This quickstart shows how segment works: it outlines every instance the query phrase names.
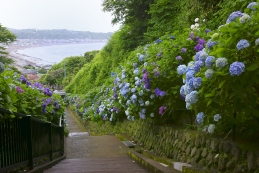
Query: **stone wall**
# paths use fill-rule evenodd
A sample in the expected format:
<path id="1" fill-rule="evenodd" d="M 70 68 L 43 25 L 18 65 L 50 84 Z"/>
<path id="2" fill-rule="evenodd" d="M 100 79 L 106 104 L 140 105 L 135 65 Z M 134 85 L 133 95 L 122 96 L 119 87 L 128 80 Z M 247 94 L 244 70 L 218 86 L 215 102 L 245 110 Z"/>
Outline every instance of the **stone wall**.
<path id="1" fill-rule="evenodd" d="M 92 134 L 108 134 L 125 133 L 144 149 L 156 155 L 170 158 L 176 161 L 189 163 L 193 166 L 205 171 L 212 172 L 220 172 L 239 173 L 243 172 L 248 173 L 259 173 L 259 144 L 256 144 L 256 147 L 250 148 L 239 143 L 228 140 L 223 140 L 219 138 L 214 138 L 202 132 L 198 132 L 193 130 L 187 130 L 178 128 L 162 126 L 155 126 L 151 120 L 137 120 L 133 122 L 127 121 L 113 125 L 109 122 L 102 122 L 97 123 L 89 121 L 85 121 L 84 124 L 87 130 Z"/>

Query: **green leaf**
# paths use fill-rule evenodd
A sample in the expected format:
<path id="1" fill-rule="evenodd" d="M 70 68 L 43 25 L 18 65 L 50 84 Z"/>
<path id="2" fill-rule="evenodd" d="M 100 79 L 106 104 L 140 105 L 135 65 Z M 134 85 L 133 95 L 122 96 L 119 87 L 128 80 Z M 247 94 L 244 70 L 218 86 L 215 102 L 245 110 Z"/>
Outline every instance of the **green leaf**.
<path id="1" fill-rule="evenodd" d="M 15 115 L 11 114 L 10 117 L 11 118 L 15 118 Z"/>
<path id="2" fill-rule="evenodd" d="M 256 70 L 259 66 L 255 63 L 251 65 L 246 69 L 248 71 L 252 71 Z"/>
<path id="3" fill-rule="evenodd" d="M 219 88 L 223 88 L 222 87 L 226 81 L 225 79 L 224 81 L 223 81 L 219 84 Z"/>
<path id="4" fill-rule="evenodd" d="M 212 102 L 212 99 L 210 100 L 209 101 L 207 104 L 208 107 Z"/>
<path id="5" fill-rule="evenodd" d="M 207 94 L 206 93 L 205 98 L 212 97 L 214 96 L 214 93 L 209 93 L 211 94 Z"/>

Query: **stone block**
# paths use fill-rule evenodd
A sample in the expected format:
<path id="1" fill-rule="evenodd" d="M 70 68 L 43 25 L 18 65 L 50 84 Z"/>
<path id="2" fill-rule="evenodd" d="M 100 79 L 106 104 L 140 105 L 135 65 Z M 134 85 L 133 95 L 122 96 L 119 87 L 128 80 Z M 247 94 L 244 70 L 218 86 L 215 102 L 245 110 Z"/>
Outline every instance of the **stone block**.
<path id="1" fill-rule="evenodd" d="M 231 150 L 231 155 L 233 156 L 234 160 L 238 160 L 240 156 L 240 150 L 238 146 L 233 146 Z"/>
<path id="2" fill-rule="evenodd" d="M 219 142 L 217 141 L 211 141 L 211 144 L 210 149 L 214 152 L 218 152 L 219 148 Z"/>
<path id="3" fill-rule="evenodd" d="M 222 157 L 220 158 L 219 159 L 218 166 L 218 170 L 221 171 L 225 171 L 226 169 L 227 159 Z"/>
<path id="4" fill-rule="evenodd" d="M 200 137 L 198 135 L 195 140 L 195 147 L 198 148 L 200 147 Z"/>
<path id="5" fill-rule="evenodd" d="M 188 167 L 193 167 L 191 165 L 186 163 L 180 162 L 173 162 L 173 168 L 182 172 L 183 170 L 182 171 L 183 166 Z"/>
<path id="6" fill-rule="evenodd" d="M 250 151 L 248 151 L 247 154 L 247 158 L 248 170 L 250 171 L 254 171 L 255 170 L 257 166 L 256 161 L 256 157 L 255 153 L 254 153 Z"/>
<path id="7" fill-rule="evenodd" d="M 200 145 L 201 147 L 205 147 L 206 143 L 206 139 L 203 135 L 200 139 Z"/>
<path id="8" fill-rule="evenodd" d="M 202 151 L 201 157 L 202 156 L 204 159 L 208 154 L 208 149 L 206 148 L 205 147 Z"/>
<path id="9" fill-rule="evenodd" d="M 186 155 L 188 156 L 190 154 L 191 150 L 191 149 L 190 145 L 188 145 L 185 151 L 186 151 Z"/>
<path id="10" fill-rule="evenodd" d="M 234 170 L 235 166 L 236 163 L 233 161 L 229 161 L 228 163 L 227 161 L 226 168 L 227 170 L 232 172 Z"/>
<path id="11" fill-rule="evenodd" d="M 198 166 L 200 168 L 202 168 L 206 167 L 206 160 L 204 158 L 199 161 Z"/>
<path id="12" fill-rule="evenodd" d="M 192 158 L 195 154 L 197 149 L 195 148 L 197 147 L 194 147 L 191 152 L 191 156 Z"/>
<path id="13" fill-rule="evenodd" d="M 210 148 L 211 143 L 209 142 L 211 142 L 208 138 L 206 141 L 206 145 L 205 146 L 206 148 Z"/>

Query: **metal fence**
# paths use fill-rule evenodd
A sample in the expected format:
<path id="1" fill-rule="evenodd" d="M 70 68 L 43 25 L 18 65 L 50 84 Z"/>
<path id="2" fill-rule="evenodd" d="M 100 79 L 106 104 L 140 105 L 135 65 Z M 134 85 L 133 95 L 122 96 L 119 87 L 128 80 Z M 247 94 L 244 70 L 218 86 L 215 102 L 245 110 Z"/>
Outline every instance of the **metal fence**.
<path id="1" fill-rule="evenodd" d="M 63 156 L 64 152 L 64 128 L 48 122 L 45 122 L 36 118 L 30 116 L 17 113 L 12 113 L 7 110 L 0 108 L 0 116 L 9 115 L 13 114 L 17 117 L 10 119 L 0 119 L 0 172 L 6 172 L 11 169 L 25 166 L 29 168 L 29 169 L 33 169 L 35 163 L 41 162 L 46 159 L 50 161 L 53 160 L 54 155 L 58 157 Z"/>

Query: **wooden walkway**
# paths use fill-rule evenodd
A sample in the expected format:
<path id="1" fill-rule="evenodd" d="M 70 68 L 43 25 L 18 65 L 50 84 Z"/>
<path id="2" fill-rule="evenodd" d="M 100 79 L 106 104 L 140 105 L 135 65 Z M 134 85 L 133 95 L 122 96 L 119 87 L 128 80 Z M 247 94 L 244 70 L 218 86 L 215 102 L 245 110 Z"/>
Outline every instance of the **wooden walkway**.
<path id="1" fill-rule="evenodd" d="M 143 168 L 129 157 L 127 156 L 127 152 L 128 148 L 120 141 L 114 136 L 105 135 L 103 136 L 91 136 L 86 132 L 82 132 L 82 131 L 67 110 L 66 115 L 68 125 L 67 127 L 70 133 L 69 137 L 66 138 L 66 147 L 65 154 L 67 159 L 63 160 L 58 164 L 49 169 L 44 171 L 44 173 L 148 173 L 148 171 Z"/>

